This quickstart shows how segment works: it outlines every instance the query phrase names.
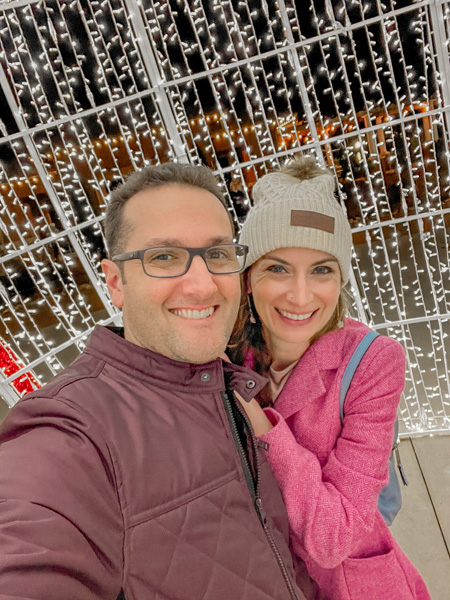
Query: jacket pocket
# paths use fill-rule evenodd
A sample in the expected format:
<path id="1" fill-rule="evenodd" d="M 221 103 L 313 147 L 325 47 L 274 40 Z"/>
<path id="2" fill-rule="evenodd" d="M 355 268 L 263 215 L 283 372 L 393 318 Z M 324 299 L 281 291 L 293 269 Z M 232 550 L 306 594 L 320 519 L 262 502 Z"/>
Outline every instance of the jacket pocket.
<path id="1" fill-rule="evenodd" d="M 348 599 L 353 600 L 413 600 L 415 597 L 412 592 L 393 549 L 386 554 L 363 558 L 350 558 L 344 561 L 343 565 L 344 575 L 348 591 Z"/>

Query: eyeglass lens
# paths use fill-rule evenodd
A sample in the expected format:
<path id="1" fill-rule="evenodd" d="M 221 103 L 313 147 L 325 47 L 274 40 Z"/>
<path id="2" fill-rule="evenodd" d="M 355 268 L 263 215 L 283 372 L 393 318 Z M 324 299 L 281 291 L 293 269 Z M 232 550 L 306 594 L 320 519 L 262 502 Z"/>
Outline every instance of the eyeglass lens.
<path id="1" fill-rule="evenodd" d="M 148 249 L 143 256 L 143 263 L 144 269 L 147 275 L 157 277 L 173 277 L 184 273 L 190 257 L 190 253 L 187 249 L 174 247 Z M 210 272 L 216 274 L 223 274 L 236 272 L 241 270 L 244 265 L 245 257 L 245 251 L 242 247 L 235 245 L 219 245 L 203 249 L 203 256 Z"/>

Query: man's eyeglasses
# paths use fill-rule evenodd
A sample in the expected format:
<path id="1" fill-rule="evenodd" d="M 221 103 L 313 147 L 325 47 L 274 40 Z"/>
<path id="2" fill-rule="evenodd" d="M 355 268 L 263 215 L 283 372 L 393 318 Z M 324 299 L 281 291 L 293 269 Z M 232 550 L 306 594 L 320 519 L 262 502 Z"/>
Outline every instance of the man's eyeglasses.
<path id="1" fill-rule="evenodd" d="M 112 261 L 126 261 L 140 258 L 145 274 L 151 277 L 163 278 L 176 277 L 183 275 L 189 270 L 194 256 L 201 256 L 211 274 L 223 274 L 238 273 L 244 271 L 248 247 L 241 244 L 225 244 L 221 245 L 199 248 L 170 247 L 152 248 L 119 254 L 112 257 Z"/>

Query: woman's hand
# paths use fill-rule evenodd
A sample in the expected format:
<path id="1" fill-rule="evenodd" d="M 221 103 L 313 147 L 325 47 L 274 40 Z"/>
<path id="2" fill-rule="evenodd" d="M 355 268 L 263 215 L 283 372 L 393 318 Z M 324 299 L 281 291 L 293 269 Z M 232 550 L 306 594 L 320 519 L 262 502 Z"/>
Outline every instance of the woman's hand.
<path id="1" fill-rule="evenodd" d="M 250 402 L 246 402 L 235 390 L 235 397 L 239 400 L 249 419 L 253 428 L 255 435 L 259 436 L 264 434 L 271 430 L 273 426 L 258 403 L 254 398 Z"/>

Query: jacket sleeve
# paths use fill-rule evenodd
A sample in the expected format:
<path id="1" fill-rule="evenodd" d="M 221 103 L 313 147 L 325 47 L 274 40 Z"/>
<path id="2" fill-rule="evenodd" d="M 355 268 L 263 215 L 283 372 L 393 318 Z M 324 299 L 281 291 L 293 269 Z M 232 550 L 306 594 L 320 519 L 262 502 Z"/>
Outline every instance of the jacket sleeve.
<path id="1" fill-rule="evenodd" d="M 403 348 L 397 342 L 384 338 L 382 347 L 377 350 L 377 341 L 363 358 L 355 374 L 346 398 L 344 424 L 335 446 L 322 466 L 314 454 L 303 447 L 296 440 L 294 434 L 280 415 L 274 409 L 265 409 L 274 426 L 272 430 L 260 437 L 269 444 L 268 458 L 282 491 L 288 514 L 293 537 L 294 547 L 298 546 L 323 568 L 334 568 L 346 559 L 357 546 L 360 540 L 373 528 L 379 491 L 388 481 L 388 461 L 393 441 L 396 412 L 404 385 L 405 373 L 405 361 Z M 302 419 L 302 410 L 293 417 L 294 421 L 290 425 L 295 433 L 295 419 Z M 301 381 L 296 391 L 301 403 Z M 339 406 L 336 402 L 337 419 L 339 419 Z"/>
<path id="2" fill-rule="evenodd" d="M 33 397 L 21 401 L 12 410 L 0 430 L 0 600 L 63 600 L 115 600 L 121 588 L 123 541 L 121 512 L 117 496 L 111 457 L 107 446 L 91 418 L 64 402 L 46 398 Z"/>

